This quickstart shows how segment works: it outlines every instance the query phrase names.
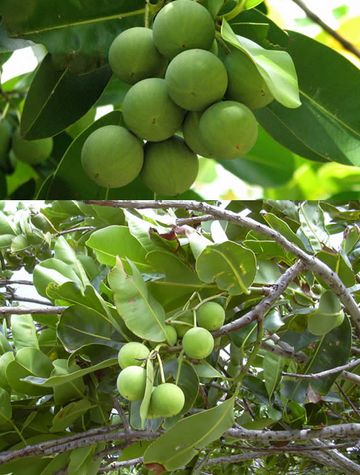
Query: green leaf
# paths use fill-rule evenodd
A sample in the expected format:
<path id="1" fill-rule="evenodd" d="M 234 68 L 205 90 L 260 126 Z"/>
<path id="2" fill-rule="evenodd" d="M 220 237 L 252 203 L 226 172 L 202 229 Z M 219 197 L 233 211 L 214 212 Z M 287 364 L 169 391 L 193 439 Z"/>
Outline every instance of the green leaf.
<path id="1" fill-rule="evenodd" d="M 84 397 L 85 389 L 85 385 L 81 377 L 59 385 L 54 385 L 54 398 L 55 404 L 59 405 L 63 405 L 72 400 L 76 399 L 80 399 Z M 73 362 L 71 363 L 65 359 L 58 359 L 53 361 L 54 369 L 50 376 L 67 375 L 75 372 L 81 370 L 80 366 Z"/>
<path id="2" fill-rule="evenodd" d="M 73 248 L 69 244 L 63 236 L 59 236 L 55 242 L 54 251 L 54 257 L 59 260 L 71 266 L 74 270 L 81 280 L 84 286 L 90 283 L 87 277 L 84 269 Z"/>
<path id="3" fill-rule="evenodd" d="M 358 151 L 360 143 L 360 124 L 358 118 L 358 111 L 360 107 L 360 97 L 356 92 L 359 88 L 359 75 L 357 67 L 334 50 L 306 36 L 296 32 L 289 32 L 290 38 L 288 51 L 294 61 L 298 73 L 302 106 L 296 110 L 289 110 L 274 102 L 266 108 L 257 111 L 256 116 L 263 127 L 279 142 L 297 154 L 310 159 L 319 161 L 336 161 L 344 164 L 360 166 L 360 158 Z M 344 90 L 351 91 L 346 95 L 342 94 Z M 341 76 L 341 88 L 339 88 L 339 80 Z"/>
<path id="4" fill-rule="evenodd" d="M 50 388 L 66 384 L 78 379 L 86 375 L 97 371 L 103 369 L 113 366 L 118 365 L 118 361 L 117 358 L 111 358 L 103 361 L 97 364 L 91 365 L 85 368 L 77 370 L 72 371 L 67 374 L 52 375 L 48 378 L 36 377 L 28 376 L 25 380 L 36 386 L 42 386 L 46 388 Z"/>
<path id="5" fill-rule="evenodd" d="M 325 227 L 325 217 L 323 212 L 319 204 L 315 202 L 311 202 L 307 201 L 307 202 L 302 203 L 299 209 L 299 215 L 301 227 L 312 247 L 315 252 L 319 251 L 328 243 L 329 239 L 329 235 Z"/>
<path id="6" fill-rule="evenodd" d="M 9 422 L 11 420 L 12 416 L 12 410 L 10 394 L 2 388 L 0 388 L 0 426 L 5 424 Z"/>
<path id="7" fill-rule="evenodd" d="M 54 258 L 50 258 L 41 262 L 41 263 L 35 266 L 33 273 L 33 279 L 34 285 L 38 293 L 44 297 L 48 298 L 47 291 L 48 286 L 51 282 L 60 285 L 66 282 L 74 282 L 81 286 L 82 284 L 80 277 L 76 273 L 74 269 L 60 260 Z"/>
<path id="8" fill-rule="evenodd" d="M 155 300 L 149 292 L 143 279 L 140 273 L 134 264 L 129 261 L 132 269 L 132 276 L 126 273 L 120 259 L 118 259 L 116 265 L 109 274 L 108 279 L 109 284 L 114 294 L 114 299 L 117 310 L 128 328 L 136 335 L 141 338 L 156 342 L 166 341 L 165 318 L 165 311 L 159 302 Z"/>
<path id="9" fill-rule="evenodd" d="M 252 251 L 245 248 L 241 245 L 231 241 L 228 241 L 223 243 L 209 246 L 205 248 L 197 259 L 196 264 L 196 269 L 200 279 L 206 283 L 210 283 L 215 281 L 219 288 L 227 291 L 231 295 L 239 295 L 245 293 L 249 293 L 248 288 L 252 283 L 255 277 L 256 271 L 256 258 Z"/>
<path id="10" fill-rule="evenodd" d="M 216 407 L 188 417 L 178 422 L 169 430 L 150 445 L 145 452 L 144 457 L 144 461 L 145 465 L 156 463 L 161 464 L 166 470 L 171 471 L 184 466 L 202 449 L 214 441 L 221 437 L 224 432 L 231 427 L 234 421 L 233 409 L 234 405 L 234 397 Z"/>
<path id="11" fill-rule="evenodd" d="M 100 96 L 111 76 L 111 72 L 108 65 L 85 74 L 76 75 L 66 70 L 58 70 L 55 66 L 50 55 L 47 55 L 37 71 L 27 96 L 21 120 L 21 135 L 28 139 L 39 139 L 55 135 L 62 131 L 82 117 L 93 105 Z"/>
<path id="12" fill-rule="evenodd" d="M 11 315 L 11 325 L 13 341 L 16 349 L 18 350 L 27 347 L 31 347 L 39 349 L 39 345 L 37 336 L 36 329 L 33 319 L 31 315 Z"/>
<path id="13" fill-rule="evenodd" d="M 247 54 L 254 63 L 267 85 L 275 99 L 286 108 L 297 108 L 301 105 L 297 76 L 294 64 L 290 55 L 285 51 L 266 50 L 256 43 L 249 39 L 235 34 L 228 23 L 224 20 L 222 24 L 221 31 L 222 38 L 236 48 Z"/>
<path id="14" fill-rule="evenodd" d="M 250 152 L 245 156 L 238 160 L 218 160 L 221 165 L 236 176 L 249 183 L 265 187 L 278 187 L 287 183 L 293 176 L 295 169 L 295 163 L 293 154 L 288 150 L 277 142 L 261 128 L 259 128 L 259 133 L 257 142 Z"/>
<path id="15" fill-rule="evenodd" d="M 50 392 L 47 388 L 39 388 L 34 386 L 24 379 L 28 376 L 35 376 L 45 378 L 49 376 L 53 368 L 52 364 L 48 357 L 44 355 L 41 351 L 35 348 L 23 348 L 16 352 L 15 360 L 9 362 L 6 368 L 6 376 L 8 383 L 13 390 L 18 393 L 31 395 L 33 396 L 47 394 Z"/>
<path id="16" fill-rule="evenodd" d="M 15 357 L 12 351 L 8 351 L 0 356 L 0 387 L 8 391 L 12 390 L 8 382 L 6 374 L 8 365 L 13 361 L 15 360 Z"/>
<path id="17" fill-rule="evenodd" d="M 354 270 L 350 266 L 347 260 L 345 260 L 341 253 L 333 252 L 326 250 L 327 251 L 322 251 L 317 254 L 317 258 L 326 264 L 335 272 L 336 272 L 346 287 L 351 287 L 356 284 L 355 274 Z"/>
<path id="18" fill-rule="evenodd" d="M 61 432 L 73 424 L 77 419 L 85 414 L 92 406 L 88 399 L 82 399 L 82 400 L 70 403 L 63 408 L 54 416 L 52 425 L 50 429 L 51 432 Z"/>
<path id="19" fill-rule="evenodd" d="M 269 396 L 269 400 L 271 398 L 279 382 L 284 365 L 285 361 L 282 357 L 273 353 L 266 352 L 263 361 L 263 372 L 265 384 Z"/>
<path id="20" fill-rule="evenodd" d="M 206 361 L 200 361 L 202 362 L 193 365 L 193 367 L 195 371 L 199 378 L 224 378 L 224 377 L 217 369 L 212 366 Z"/>
<path id="21" fill-rule="evenodd" d="M 93 232 L 90 237 L 86 242 L 87 246 L 93 249 L 99 262 L 108 266 L 114 266 L 116 262 L 116 256 L 119 256 L 122 260 L 125 267 L 127 264 L 126 259 L 130 259 L 140 270 L 149 270 L 149 269 L 145 261 L 146 252 L 140 244 L 131 234 L 128 227 L 124 226 L 117 226 L 113 225 Z"/>
<path id="22" fill-rule="evenodd" d="M 287 223 L 272 213 L 264 213 L 262 216 L 268 225 L 280 233 L 284 237 L 291 242 L 295 244 L 302 249 L 304 249 L 304 245 L 301 239 L 295 234 Z"/>
<path id="23" fill-rule="evenodd" d="M 246 0 L 244 7 L 247 10 L 254 8 L 258 5 L 264 1 L 262 0 Z"/>
<path id="24" fill-rule="evenodd" d="M 146 384 L 144 396 L 141 403 L 140 409 L 141 426 L 143 430 L 145 427 L 146 418 L 147 418 L 150 405 L 151 395 L 153 390 L 154 382 L 154 369 L 153 364 L 150 358 L 148 358 L 146 364 Z"/>

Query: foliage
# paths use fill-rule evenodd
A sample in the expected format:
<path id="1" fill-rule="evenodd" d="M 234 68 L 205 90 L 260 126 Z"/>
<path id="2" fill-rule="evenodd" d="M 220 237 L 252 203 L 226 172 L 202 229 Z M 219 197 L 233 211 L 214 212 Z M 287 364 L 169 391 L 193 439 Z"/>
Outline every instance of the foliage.
<path id="1" fill-rule="evenodd" d="M 19 48 L 29 45 L 41 46 L 41 60 L 37 71 L 13 79 L 1 85 L 0 108 L 3 112 L 0 125 L 11 129 L 11 135 L 19 128 L 26 139 L 54 138 L 54 147 L 50 159 L 43 163 L 32 165 L 18 161 L 12 152 L 9 134 L 0 130 L 0 197 L 65 199 L 74 198 L 104 199 L 107 190 L 91 183 L 79 164 L 81 148 L 89 134 L 102 125 L 122 125 L 121 106 L 129 86 L 112 76 L 108 63 L 108 50 L 115 37 L 128 28 L 152 23 L 165 1 L 123 0 L 118 3 L 89 1 L 85 5 L 79 0 L 57 0 L 55 9 L 44 0 L 28 0 L 25 8 L 20 0 L 0 0 L 0 66 Z M 208 194 L 207 185 L 213 182 L 222 167 L 248 184 L 261 186 L 267 198 L 317 199 L 338 196 L 344 199 L 359 198 L 359 140 L 360 132 L 358 116 L 360 76 L 357 67 L 333 49 L 299 33 L 283 31 L 266 14 L 265 3 L 258 1 L 202 0 L 216 21 L 219 55 L 223 54 L 231 45 L 251 58 L 277 101 L 255 112 L 260 125 L 259 139 L 255 147 L 241 159 L 226 160 L 200 159 L 200 172 L 193 191 L 183 193 L 180 197 L 219 198 Z M 152 198 L 153 194 L 139 179 L 126 186 L 109 192 L 112 198 Z M 106 105 L 113 107 L 115 111 L 95 121 L 96 108 Z M 297 76 L 299 83 L 301 107 L 298 94 Z"/>
<path id="2" fill-rule="evenodd" d="M 356 316 L 343 305 L 321 276 L 298 265 L 296 255 L 278 243 L 277 233 L 270 237 L 225 220 L 194 222 L 194 213 L 183 208 L 191 202 L 177 202 L 177 208 L 141 210 L 140 204 L 126 202 L 123 209 L 93 205 L 74 201 L 52 201 L 39 212 L 20 202 L 15 212 L 0 212 L 0 314 L 2 318 L 0 336 L 0 430 L 1 436 L 0 473 L 22 474 L 25 469 L 35 474 L 72 473 L 96 474 L 117 469 L 125 473 L 162 473 L 164 468 L 175 474 L 233 474 L 232 457 L 239 456 L 236 473 L 355 473 L 335 457 L 339 450 L 348 462 L 359 468 L 356 447 L 358 421 L 359 382 L 350 378 L 359 374 L 359 365 L 317 378 L 310 375 L 348 364 L 360 351 Z M 328 265 L 339 277 L 356 303 L 360 302 L 359 282 L 360 262 L 359 203 L 260 201 L 223 203 L 218 210 L 240 213 L 285 236 L 291 244 Z M 192 326 L 193 320 L 184 318 L 204 301 L 219 303 L 225 310 L 225 325 L 214 332 L 215 348 L 205 360 L 193 360 L 182 353 L 181 337 L 169 345 L 166 327 Z M 130 402 L 118 395 L 116 381 L 119 373 L 118 352 L 129 341 L 144 342 L 151 354 L 138 363 L 146 368 L 146 387 L 142 400 Z M 163 381 L 179 385 L 186 399 L 182 411 L 173 417 L 164 418 L 151 415 L 151 392 Z M 342 423 L 349 427 L 345 441 L 340 432 L 321 441 L 321 430 L 340 428 Z M 320 429 L 310 440 L 300 441 L 290 430 Z M 312 334 L 313 320 L 325 316 L 334 320 Z M 338 451 L 324 452 L 310 449 L 318 444 L 338 444 Z M 259 310 L 251 320 L 242 321 L 255 307 Z M 308 375 L 308 380 L 285 373 Z M 279 430 L 289 442 L 280 441 Z M 267 429 L 263 439 L 259 429 Z M 252 440 L 254 429 L 259 439 Z M 281 286 L 278 298 L 272 298 Z M 271 304 L 263 306 L 267 298 Z"/>

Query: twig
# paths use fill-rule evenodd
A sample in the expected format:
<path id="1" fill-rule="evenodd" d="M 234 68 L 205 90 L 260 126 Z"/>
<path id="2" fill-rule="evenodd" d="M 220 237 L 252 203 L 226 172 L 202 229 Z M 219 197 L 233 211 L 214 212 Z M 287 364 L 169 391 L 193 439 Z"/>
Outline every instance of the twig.
<path id="1" fill-rule="evenodd" d="M 358 335 L 360 335 L 360 309 L 357 303 L 338 275 L 322 261 L 314 256 L 309 254 L 284 237 L 277 231 L 251 218 L 242 216 L 229 210 L 225 210 L 219 207 L 208 204 L 204 202 L 172 200 L 151 200 L 147 201 L 125 200 L 114 201 L 86 200 L 85 203 L 118 208 L 135 209 L 166 209 L 170 208 L 197 211 L 208 215 L 210 214 L 218 219 L 229 221 L 267 236 L 279 243 L 283 248 L 302 260 L 306 267 L 324 280 L 327 284 L 339 298 L 352 319 L 354 325 Z"/>
<path id="2" fill-rule="evenodd" d="M 342 372 L 344 370 L 353 368 L 359 365 L 360 363 L 360 359 L 358 359 L 344 365 L 333 368 L 323 371 L 317 373 L 303 374 L 283 372 L 282 373 L 283 376 L 293 377 L 297 378 L 306 379 L 320 379 L 327 376 Z"/>
<path id="3" fill-rule="evenodd" d="M 33 286 L 34 285 L 32 281 L 24 280 L 0 280 L 0 284 L 1 288 L 2 286 L 21 285 L 29 285 Z"/>
<path id="4" fill-rule="evenodd" d="M 301 0 L 292 0 L 296 5 L 302 9 L 311 20 L 319 25 L 325 31 L 331 36 L 335 39 L 347 50 L 359 58 L 360 58 L 360 50 L 353 44 L 345 38 L 323 21 L 320 17 L 307 7 L 307 5 Z"/>
<path id="5" fill-rule="evenodd" d="M 83 232 L 92 231 L 96 229 L 96 227 L 92 226 L 82 226 L 84 227 L 79 227 L 65 230 L 57 232 L 55 235 L 55 236 L 59 236 L 76 232 Z"/>
<path id="6" fill-rule="evenodd" d="M 47 306 L 45 307 L 34 308 L 18 307 L 0 307 L 0 315 L 7 315 L 12 314 L 16 315 L 29 314 L 59 314 L 66 310 L 69 307 L 63 306 Z"/>
<path id="7" fill-rule="evenodd" d="M 249 324 L 255 320 L 264 317 L 265 315 L 270 309 L 273 303 L 278 299 L 288 286 L 299 274 L 304 268 L 303 262 L 298 261 L 284 273 L 272 287 L 272 292 L 247 313 L 238 319 L 231 322 L 223 326 L 212 334 L 216 337 L 221 336 L 237 330 Z"/>
<path id="8" fill-rule="evenodd" d="M 10 301 L 25 302 L 38 304 L 42 305 L 53 306 L 53 304 L 52 303 L 48 301 L 44 301 L 39 299 L 29 298 L 31 297 L 22 297 L 15 294 L 0 294 L 1 295 L 3 295 L 6 299 Z"/>
<path id="9" fill-rule="evenodd" d="M 360 376 L 355 374 L 356 373 L 347 372 L 349 371 L 344 371 L 342 374 L 342 376 L 346 379 L 351 381 L 357 384 L 360 384 Z"/>
<path id="10" fill-rule="evenodd" d="M 318 430 L 314 429 L 290 430 L 278 431 L 235 429 L 230 429 L 224 434 L 232 437 L 247 440 L 255 440 L 264 442 L 306 440 L 319 439 L 338 439 L 353 437 L 355 438 L 360 436 L 360 423 L 352 423 L 348 424 L 331 425 Z"/>
<path id="11" fill-rule="evenodd" d="M 114 395 L 113 399 L 113 403 L 114 407 L 118 413 L 122 421 L 125 433 L 129 433 L 131 432 L 131 428 L 128 420 L 124 412 L 118 399 Z"/>
<path id="12" fill-rule="evenodd" d="M 336 382 L 335 383 L 335 384 L 338 390 L 351 407 L 356 415 L 360 418 L 360 412 L 343 389 L 342 389 L 341 385 Z"/>

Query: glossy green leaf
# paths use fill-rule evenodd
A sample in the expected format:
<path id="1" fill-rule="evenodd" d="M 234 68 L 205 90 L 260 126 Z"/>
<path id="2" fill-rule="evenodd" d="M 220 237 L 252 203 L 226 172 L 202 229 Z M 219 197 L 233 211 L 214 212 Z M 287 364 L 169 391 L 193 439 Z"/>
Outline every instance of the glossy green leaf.
<path id="1" fill-rule="evenodd" d="M 55 403 L 59 405 L 64 405 L 72 400 L 79 399 L 83 399 L 85 391 L 85 386 L 84 382 L 82 378 L 77 378 L 63 384 L 59 385 L 54 385 L 54 399 Z M 58 359 L 53 361 L 54 369 L 49 377 L 60 375 L 67 375 L 75 372 L 81 370 L 80 366 L 75 363 L 71 363 L 64 359 Z"/>
<path id="2" fill-rule="evenodd" d="M 127 226 L 110 226 L 93 232 L 90 237 L 86 242 L 87 246 L 94 250 L 95 253 L 99 262 L 108 266 L 114 266 L 118 255 L 123 260 L 123 264 L 126 265 L 126 259 L 130 259 L 140 270 L 149 270 L 146 264 L 145 259 L 146 252 L 140 244 L 131 234 Z"/>
<path id="3" fill-rule="evenodd" d="M 8 382 L 6 374 L 8 365 L 11 364 L 9 363 L 15 360 L 15 358 L 14 354 L 11 350 L 6 352 L 0 356 L 0 387 L 8 391 L 12 390 Z"/>
<path id="4" fill-rule="evenodd" d="M 352 287 L 356 283 L 355 274 L 354 270 L 350 266 L 347 260 L 343 257 L 341 253 L 333 252 L 330 250 L 326 250 L 318 252 L 317 256 L 320 260 L 326 264 L 335 272 L 336 272 L 347 288 L 348 287 Z"/>
<path id="5" fill-rule="evenodd" d="M 75 75 L 66 70 L 58 70 L 54 65 L 51 57 L 49 54 L 43 61 L 36 73 L 27 96 L 21 120 L 21 134 L 28 139 L 38 139 L 52 136 L 59 133 L 82 117 L 93 105 L 100 96 L 111 76 L 111 73 L 108 66 L 80 75 Z"/>
<path id="6" fill-rule="evenodd" d="M 289 32 L 290 38 L 288 51 L 294 61 L 298 73 L 302 106 L 296 110 L 289 110 L 277 103 L 270 104 L 267 108 L 257 111 L 256 115 L 261 124 L 276 140 L 294 152 L 307 158 L 320 161 L 335 161 L 345 164 L 358 166 L 360 162 L 358 151 L 360 144 L 360 125 L 358 111 L 360 107 L 360 97 L 356 92 L 360 86 L 360 80 L 357 68 L 340 54 L 324 45 L 306 36 L 296 32 Z M 350 92 L 344 95 L 345 90 Z M 341 88 L 338 87 L 341 80 Z"/>
<path id="7" fill-rule="evenodd" d="M 279 382 L 284 365 L 285 361 L 282 357 L 273 353 L 266 352 L 263 362 L 263 372 L 265 384 L 269 396 L 269 400 L 271 398 Z"/>
<path id="8" fill-rule="evenodd" d="M 222 166 L 239 178 L 249 183 L 265 187 L 276 187 L 286 184 L 292 177 L 295 170 L 295 163 L 293 154 L 288 150 L 277 142 L 261 128 L 259 128 L 259 133 L 257 142 L 250 152 L 245 156 L 238 160 L 219 160 Z"/>
<path id="9" fill-rule="evenodd" d="M 108 279 L 109 284 L 114 294 L 114 301 L 119 314 L 124 321 L 127 327 L 137 336 L 151 341 L 160 342 L 166 340 L 165 321 L 165 311 L 159 302 L 150 294 L 140 273 L 134 264 L 130 262 L 132 270 L 132 276 L 126 273 L 119 258 L 116 265 L 109 274 Z"/>
<path id="10" fill-rule="evenodd" d="M 73 424 L 77 419 L 85 414 L 92 406 L 89 400 L 83 398 L 82 400 L 70 403 L 60 410 L 54 417 L 52 426 L 50 429 L 51 432 L 61 432 Z"/>
<path id="11" fill-rule="evenodd" d="M 234 397 L 216 407 L 188 417 L 178 422 L 168 431 L 152 443 L 145 452 L 144 457 L 144 464 L 156 463 L 162 465 L 166 470 L 171 471 L 184 466 L 203 448 L 219 438 L 224 432 L 232 426 L 234 419 L 233 411 L 234 403 Z"/>
<path id="12" fill-rule="evenodd" d="M 249 39 L 235 34 L 228 23 L 224 20 L 222 24 L 221 31 L 222 38 L 233 46 L 246 54 L 254 63 L 267 85 L 275 99 L 281 104 L 287 108 L 298 108 L 301 104 L 296 70 L 291 57 L 286 51 L 266 50 L 256 43 Z"/>
<path id="13" fill-rule="evenodd" d="M 304 202 L 300 207 L 299 211 L 299 215 L 301 227 L 306 236 L 310 243 L 314 251 L 319 251 L 328 243 L 329 239 L 329 235 L 325 227 L 325 217 L 323 212 L 321 208 L 318 203 L 314 202 Z"/>
<path id="14" fill-rule="evenodd" d="M 11 320 L 11 325 L 13 341 L 15 346 L 16 350 L 27 347 L 31 347 L 39 349 L 39 345 L 37 336 L 36 329 L 33 319 L 31 315 L 12 315 Z"/>
<path id="15" fill-rule="evenodd" d="M 212 366 L 206 361 L 202 361 L 198 363 L 193 365 L 193 367 L 195 371 L 199 378 L 224 378 L 224 377 L 217 369 Z"/>
<path id="16" fill-rule="evenodd" d="M 284 237 L 291 242 L 292 242 L 302 249 L 304 249 L 304 245 L 301 239 L 294 232 L 286 222 L 274 214 L 272 213 L 263 213 L 263 217 L 269 226 L 277 231 Z"/>
<path id="17" fill-rule="evenodd" d="M 231 295 L 239 295 L 244 293 L 248 293 L 248 288 L 252 283 L 255 277 L 256 271 L 256 259 L 253 252 L 234 242 L 228 241 L 223 243 L 209 246 L 205 248 L 197 259 L 196 264 L 196 270 L 200 279 L 205 282 L 210 283 L 215 281 L 219 288 L 227 291 Z"/>

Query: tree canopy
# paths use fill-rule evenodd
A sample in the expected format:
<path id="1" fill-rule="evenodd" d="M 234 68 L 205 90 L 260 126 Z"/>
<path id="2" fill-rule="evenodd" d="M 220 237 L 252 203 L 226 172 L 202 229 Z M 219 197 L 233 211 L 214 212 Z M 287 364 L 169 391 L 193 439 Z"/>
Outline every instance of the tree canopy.
<path id="1" fill-rule="evenodd" d="M 213 203 L 176 201 L 56 201 L 45 203 L 41 211 L 21 202 L 10 211 L 3 201 L 0 216 L 0 354 L 0 473 L 45 475 L 114 473 L 145 474 L 157 473 L 190 474 L 306 473 L 353 474 L 360 472 L 359 448 L 360 320 L 360 260 L 359 203 L 266 201 Z M 140 396 L 119 395 L 116 378 L 130 367 L 123 350 L 119 368 L 118 353 L 128 342 L 137 342 L 146 351 L 129 364 L 145 377 Z M 163 383 L 178 387 L 184 398 L 174 410 L 173 401 L 153 398 Z M 191 348 L 184 342 L 195 328 L 208 335 L 215 345 L 204 352 L 201 341 Z M 224 309 L 224 315 L 217 319 L 201 315 L 200 308 L 211 302 Z"/>

